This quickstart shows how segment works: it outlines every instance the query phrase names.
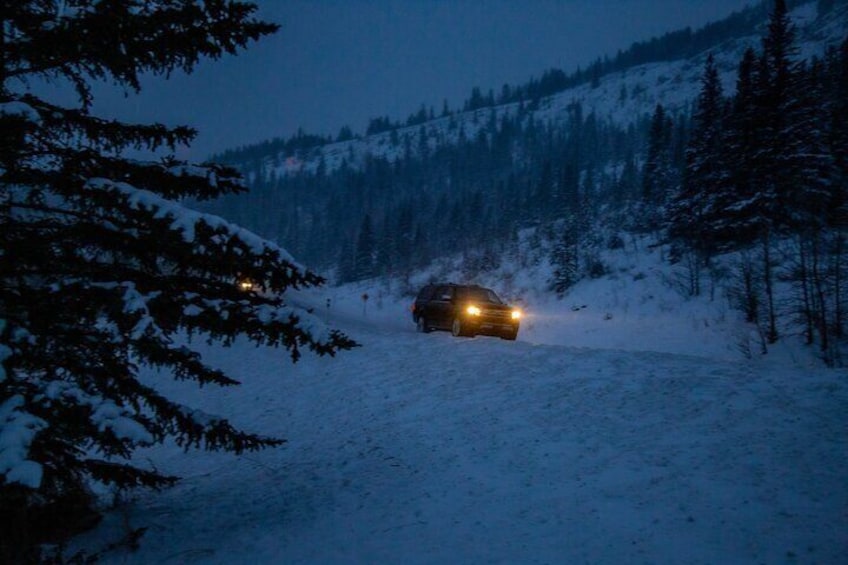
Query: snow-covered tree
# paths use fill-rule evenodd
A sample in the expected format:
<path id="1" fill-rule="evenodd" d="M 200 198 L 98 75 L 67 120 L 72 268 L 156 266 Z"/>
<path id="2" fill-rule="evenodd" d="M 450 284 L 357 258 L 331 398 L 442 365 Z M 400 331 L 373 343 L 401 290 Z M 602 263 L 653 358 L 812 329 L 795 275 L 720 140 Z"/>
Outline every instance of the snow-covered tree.
<path id="1" fill-rule="evenodd" d="M 702 80 L 702 86 L 694 116 L 694 125 L 686 153 L 686 166 L 681 189 L 676 196 L 674 204 L 681 214 L 684 207 L 689 221 L 685 226 L 677 226 L 681 232 L 679 236 L 702 240 L 700 244 L 707 244 L 703 240 L 705 226 L 699 225 L 715 204 L 714 199 L 723 183 L 725 172 L 722 166 L 720 151 L 722 147 L 724 100 L 722 88 L 712 54 L 707 59 Z"/>
<path id="2" fill-rule="evenodd" d="M 794 207 L 797 202 L 797 180 L 796 175 L 798 147 L 796 137 L 799 118 L 799 98 L 801 94 L 800 73 L 795 58 L 798 48 L 795 42 L 795 28 L 790 18 L 785 0 L 775 0 L 775 5 L 769 19 L 768 32 L 763 39 L 763 54 L 765 67 L 761 70 L 761 106 L 759 110 L 763 114 L 765 130 L 762 137 L 762 150 L 765 164 L 762 180 L 770 202 L 769 214 L 773 228 L 780 231 L 788 227 L 794 227 Z"/>
<path id="3" fill-rule="evenodd" d="M 133 449 L 171 439 L 182 447 L 243 452 L 281 444 L 281 439 L 240 431 L 223 418 L 205 414 L 165 397 L 154 380 L 139 377 L 143 365 L 204 385 L 234 386 L 238 381 L 204 362 L 186 339 L 193 335 L 228 345 L 241 334 L 257 344 L 283 347 L 295 361 L 304 349 L 327 355 L 354 345 L 348 338 L 323 326 L 285 301 L 285 289 L 321 284 L 323 279 L 299 266 L 285 250 L 217 217 L 192 211 L 180 203 L 186 197 L 203 200 L 244 190 L 235 170 L 212 164 L 195 166 L 167 157 L 148 163 L 123 157 L 126 149 L 169 150 L 191 141 L 195 132 L 187 127 L 126 124 L 92 115 L 92 82 L 105 80 L 138 92 L 142 76 L 192 71 L 199 60 L 233 54 L 278 27 L 254 18 L 255 6 L 245 2 L 217 0 L 17 0 L 0 6 L 0 132 L 0 402 L 0 562 L 37 560 L 36 544 L 45 538 L 32 526 L 47 514 L 70 530 L 79 515 L 65 512 L 72 507 L 88 510 L 87 486 L 95 481 L 119 487 L 163 487 L 175 479 L 133 459 Z M 78 107 L 63 107 L 27 90 L 29 84 L 44 81 L 70 85 L 78 96 Z"/>
<path id="4" fill-rule="evenodd" d="M 671 158 L 671 147 L 673 123 L 661 104 L 657 104 L 654 111 L 651 121 L 646 159 L 643 170 L 642 187 L 642 201 L 644 208 L 644 216 L 641 221 L 644 228 L 652 230 L 658 228 L 667 199 L 667 194 L 673 187 L 673 178 Z"/>
<path id="5" fill-rule="evenodd" d="M 723 145 L 721 159 L 727 173 L 721 197 L 716 204 L 716 210 L 724 210 L 715 228 L 714 236 L 719 246 L 732 249 L 746 246 L 757 240 L 767 222 L 763 200 L 765 196 L 758 190 L 763 169 L 761 148 L 763 132 L 757 69 L 758 57 L 754 49 L 749 48 L 745 52 L 738 66 L 736 89 L 729 114 L 725 121 Z"/>
<path id="6" fill-rule="evenodd" d="M 721 192 L 726 175 L 722 159 L 724 96 L 712 53 L 706 60 L 701 89 L 694 117 L 694 127 L 686 152 L 686 165 L 681 188 L 675 195 L 669 207 L 670 218 L 669 233 L 671 237 L 682 241 L 695 252 L 695 258 L 690 263 L 694 269 L 690 291 L 694 296 L 700 293 L 698 270 L 702 262 L 707 260 L 715 245 L 713 234 L 717 218 L 723 214 Z"/>
<path id="7" fill-rule="evenodd" d="M 550 281 L 550 289 L 560 296 L 564 294 L 582 278 L 579 260 L 579 251 L 580 237 L 573 221 L 567 220 L 560 232 L 551 251 L 549 260 L 553 269 Z"/>

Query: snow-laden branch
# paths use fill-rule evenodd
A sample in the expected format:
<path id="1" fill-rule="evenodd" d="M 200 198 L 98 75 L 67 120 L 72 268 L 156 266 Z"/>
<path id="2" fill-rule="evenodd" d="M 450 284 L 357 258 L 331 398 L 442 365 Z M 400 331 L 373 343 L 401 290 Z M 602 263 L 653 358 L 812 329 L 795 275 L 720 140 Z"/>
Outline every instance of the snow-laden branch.
<path id="1" fill-rule="evenodd" d="M 239 240 L 256 256 L 262 256 L 269 253 L 277 256 L 280 260 L 289 264 L 295 275 L 305 276 L 307 272 L 286 250 L 248 230 L 235 225 L 221 217 L 188 209 L 175 202 L 161 197 L 150 191 L 138 188 L 128 184 L 103 178 L 92 178 L 85 185 L 85 189 L 95 191 L 112 191 L 121 194 L 132 209 L 152 212 L 154 219 L 166 219 L 171 221 L 171 229 L 181 232 L 184 242 L 191 244 L 196 243 L 195 238 L 197 227 L 202 224 L 217 232 L 223 232 L 227 237 Z"/>
<path id="2" fill-rule="evenodd" d="M 28 459 L 30 445 L 38 432 L 47 427 L 47 422 L 27 412 L 23 409 L 25 402 L 23 395 L 15 395 L 0 404 L 0 474 L 7 483 L 18 483 L 31 488 L 38 488 L 41 483 L 43 472 L 42 466 L 38 463 Z"/>
<path id="3" fill-rule="evenodd" d="M 0 116 L 10 116 L 24 119 L 24 120 L 37 125 L 41 123 L 41 116 L 34 108 L 25 102 L 17 101 L 6 102 L 0 103 Z"/>
<path id="4" fill-rule="evenodd" d="M 77 386 L 68 382 L 60 381 L 52 381 L 44 388 L 44 400 L 50 402 L 59 401 L 89 408 L 91 423 L 102 433 L 108 430 L 119 440 L 129 441 L 143 445 L 148 445 L 154 443 L 154 437 L 135 417 L 133 412 L 100 395 L 87 393 Z"/>

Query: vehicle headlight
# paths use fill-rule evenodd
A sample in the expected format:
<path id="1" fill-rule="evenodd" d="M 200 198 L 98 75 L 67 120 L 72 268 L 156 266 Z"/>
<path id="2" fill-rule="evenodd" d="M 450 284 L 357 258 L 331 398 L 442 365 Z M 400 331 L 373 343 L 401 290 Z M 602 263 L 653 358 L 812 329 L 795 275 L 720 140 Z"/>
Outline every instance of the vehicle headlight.
<path id="1" fill-rule="evenodd" d="M 518 320 L 520 319 L 522 315 L 521 311 L 516 309 L 517 310 L 512 310 L 511 314 L 511 318 L 514 320 Z"/>
<path id="2" fill-rule="evenodd" d="M 479 307 L 472 305 L 467 307 L 466 312 L 470 315 L 474 316 L 478 316 L 482 313 Z"/>

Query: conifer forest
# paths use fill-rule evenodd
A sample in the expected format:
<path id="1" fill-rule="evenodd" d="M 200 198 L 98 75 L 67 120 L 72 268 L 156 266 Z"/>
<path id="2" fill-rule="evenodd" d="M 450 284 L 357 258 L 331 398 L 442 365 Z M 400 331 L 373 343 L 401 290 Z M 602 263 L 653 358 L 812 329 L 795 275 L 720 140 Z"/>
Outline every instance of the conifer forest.
<path id="1" fill-rule="evenodd" d="M 250 197 L 221 200 L 212 209 L 282 243 L 306 263 L 333 274 L 339 283 L 380 276 L 403 277 L 442 256 L 461 255 L 470 273 L 494 268 L 502 256 L 519 254 L 517 240 L 527 233 L 538 251 L 522 261 L 549 260 L 556 271 L 550 288 L 560 294 L 583 277 L 604 274 L 595 249 L 619 245 L 625 234 L 651 234 L 671 246 L 670 261 L 684 262 L 690 272 L 688 293 L 703 293 L 704 278 L 730 280 L 738 290 L 738 306 L 760 330 L 764 347 L 778 338 L 777 317 L 796 317 L 810 343 L 816 342 L 826 354 L 845 333 L 845 236 L 848 152 L 848 39 L 807 60 L 801 56 L 798 30 L 788 14 L 792 2 L 762 3 L 693 34 L 689 31 L 637 44 L 611 61 L 597 61 L 588 72 L 553 80 L 554 71 L 521 87 L 504 87 L 500 97 L 475 89 L 460 111 L 421 109 L 402 123 L 375 117 L 364 142 L 345 127 L 335 140 L 300 133 L 294 137 L 230 151 L 217 157 L 241 169 L 250 184 Z M 646 101 L 645 111 L 620 122 L 601 116 L 578 101 L 569 102 L 558 119 L 544 119 L 548 95 L 582 81 L 597 89 L 600 77 L 615 77 L 629 61 L 660 61 L 680 56 L 709 39 L 717 42 L 756 30 L 760 41 L 733 60 L 733 86 L 724 88 L 710 50 L 703 58 L 697 95 L 690 105 L 672 110 Z M 613 105 L 641 97 L 641 85 L 622 80 Z M 777 305 L 773 290 L 778 281 L 792 283 L 796 301 Z M 837 3 L 819 2 L 819 16 L 845 17 Z"/>

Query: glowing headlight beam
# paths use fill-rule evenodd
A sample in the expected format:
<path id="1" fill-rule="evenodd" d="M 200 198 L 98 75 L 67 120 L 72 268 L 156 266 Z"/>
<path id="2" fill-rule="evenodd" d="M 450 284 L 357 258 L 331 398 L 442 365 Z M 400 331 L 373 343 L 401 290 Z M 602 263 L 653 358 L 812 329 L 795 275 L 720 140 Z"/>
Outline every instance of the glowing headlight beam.
<path id="1" fill-rule="evenodd" d="M 474 316 L 478 316 L 482 313 L 479 307 L 472 305 L 468 306 L 466 312 L 471 315 Z"/>
<path id="2" fill-rule="evenodd" d="M 521 318 L 522 314 L 520 310 L 512 310 L 511 315 L 512 320 L 517 320 Z"/>

